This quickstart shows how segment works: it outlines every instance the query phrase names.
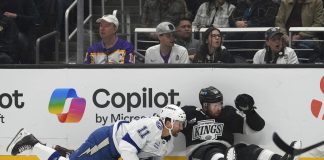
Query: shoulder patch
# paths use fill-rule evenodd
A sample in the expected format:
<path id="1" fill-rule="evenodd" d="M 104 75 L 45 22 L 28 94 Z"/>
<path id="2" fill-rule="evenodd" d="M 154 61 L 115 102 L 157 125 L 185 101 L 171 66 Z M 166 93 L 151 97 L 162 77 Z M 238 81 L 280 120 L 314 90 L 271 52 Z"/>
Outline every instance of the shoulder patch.
<path id="1" fill-rule="evenodd" d="M 157 120 L 156 123 L 157 128 L 161 130 L 163 129 L 163 125 L 161 121 L 159 120 Z"/>

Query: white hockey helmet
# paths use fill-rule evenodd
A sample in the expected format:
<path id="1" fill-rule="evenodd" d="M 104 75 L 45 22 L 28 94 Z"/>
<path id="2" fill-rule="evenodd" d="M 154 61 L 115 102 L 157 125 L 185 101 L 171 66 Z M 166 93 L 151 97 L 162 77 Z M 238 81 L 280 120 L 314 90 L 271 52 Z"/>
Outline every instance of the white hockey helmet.
<path id="1" fill-rule="evenodd" d="M 161 112 L 159 116 L 161 120 L 162 120 L 164 124 L 165 123 L 165 119 L 168 118 L 170 118 L 172 123 L 172 126 L 175 121 L 186 122 L 186 115 L 184 111 L 179 107 L 176 105 L 170 104 L 161 109 Z"/>

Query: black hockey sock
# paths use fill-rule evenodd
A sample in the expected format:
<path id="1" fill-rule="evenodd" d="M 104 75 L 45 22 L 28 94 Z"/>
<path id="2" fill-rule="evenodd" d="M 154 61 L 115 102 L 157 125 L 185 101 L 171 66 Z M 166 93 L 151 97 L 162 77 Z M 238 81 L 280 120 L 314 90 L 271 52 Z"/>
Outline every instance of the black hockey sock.
<path id="1" fill-rule="evenodd" d="M 271 158 L 271 160 L 281 160 L 281 156 L 277 154 L 274 154 Z"/>

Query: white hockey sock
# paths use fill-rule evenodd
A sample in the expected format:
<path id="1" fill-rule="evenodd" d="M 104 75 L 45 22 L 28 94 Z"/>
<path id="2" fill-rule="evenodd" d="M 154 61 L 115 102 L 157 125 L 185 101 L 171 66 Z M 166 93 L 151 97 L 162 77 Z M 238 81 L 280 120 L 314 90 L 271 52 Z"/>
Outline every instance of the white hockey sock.
<path id="1" fill-rule="evenodd" d="M 53 155 L 54 156 L 59 159 L 56 160 L 68 160 L 64 157 L 59 157 L 59 158 L 57 157 L 58 153 L 57 151 L 50 147 L 48 147 L 39 143 L 38 143 L 35 145 L 34 146 L 31 154 L 34 155 L 39 156 L 37 157 L 41 160 L 49 160 L 53 159 Z"/>
<path id="2" fill-rule="evenodd" d="M 213 155 L 211 159 L 212 160 L 219 160 L 220 158 L 224 158 L 224 155 L 220 153 L 217 153 Z"/>
<path id="3" fill-rule="evenodd" d="M 257 159 L 258 160 L 270 160 L 271 158 L 274 154 L 272 151 L 265 149 L 263 150 L 262 150 Z"/>

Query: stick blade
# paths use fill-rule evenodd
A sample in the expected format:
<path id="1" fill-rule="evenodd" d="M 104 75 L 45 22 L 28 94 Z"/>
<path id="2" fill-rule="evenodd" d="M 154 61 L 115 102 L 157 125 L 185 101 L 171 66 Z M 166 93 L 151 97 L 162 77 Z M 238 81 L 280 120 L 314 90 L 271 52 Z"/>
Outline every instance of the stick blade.
<path id="1" fill-rule="evenodd" d="M 284 152 L 288 154 L 293 155 L 294 149 L 295 148 L 293 148 L 287 144 L 287 143 L 282 140 L 276 132 L 274 132 L 273 136 L 273 140 L 274 142 L 277 146 L 279 148 L 284 151 Z"/>

